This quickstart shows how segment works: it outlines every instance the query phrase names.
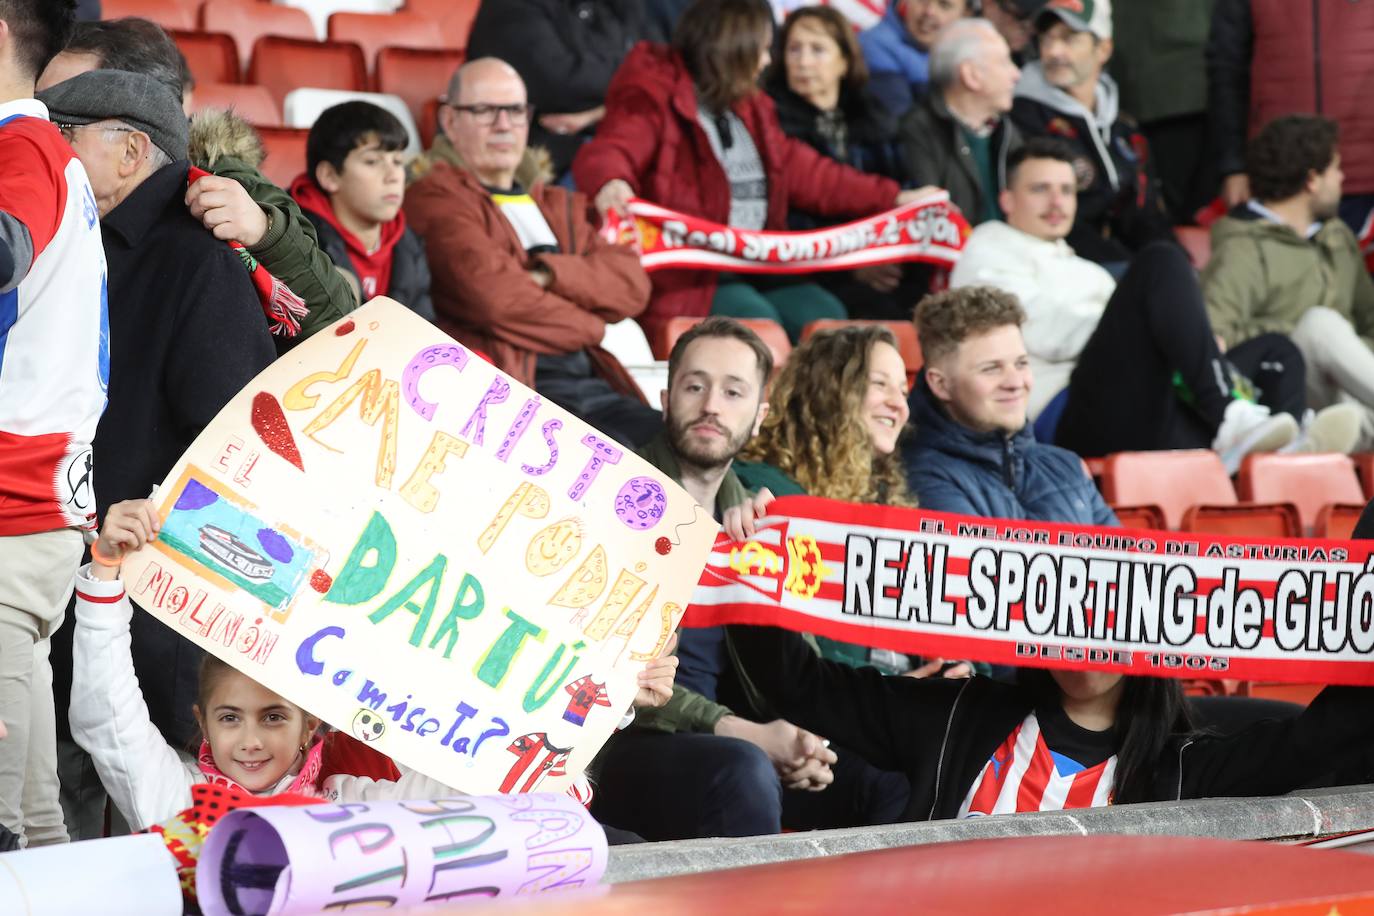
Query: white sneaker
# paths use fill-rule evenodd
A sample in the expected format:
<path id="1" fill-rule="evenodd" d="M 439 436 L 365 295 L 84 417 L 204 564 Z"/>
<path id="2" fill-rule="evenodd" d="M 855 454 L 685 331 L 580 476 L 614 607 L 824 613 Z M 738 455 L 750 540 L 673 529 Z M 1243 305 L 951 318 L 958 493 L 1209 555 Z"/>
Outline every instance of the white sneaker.
<path id="1" fill-rule="evenodd" d="M 1304 416 L 1299 437 L 1279 451 L 1302 453 L 1335 453 L 1348 454 L 1355 450 L 1359 440 L 1364 412 L 1357 404 L 1342 403 L 1329 406 L 1315 413 L 1309 409 Z"/>
<path id="2" fill-rule="evenodd" d="M 1212 446 L 1213 450 L 1219 454 L 1228 474 L 1235 474 L 1245 456 L 1252 453 L 1276 451 L 1293 442 L 1299 434 L 1299 425 L 1293 417 L 1285 413 L 1276 415 L 1271 414 L 1268 408 L 1236 398 L 1228 405 Z"/>

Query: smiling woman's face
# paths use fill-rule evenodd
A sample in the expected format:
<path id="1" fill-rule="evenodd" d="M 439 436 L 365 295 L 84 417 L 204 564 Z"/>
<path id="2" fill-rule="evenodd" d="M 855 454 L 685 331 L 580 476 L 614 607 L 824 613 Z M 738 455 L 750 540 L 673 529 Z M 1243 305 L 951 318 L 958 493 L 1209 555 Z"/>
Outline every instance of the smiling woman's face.
<path id="1" fill-rule="evenodd" d="M 898 350 L 886 342 L 878 341 L 871 346 L 868 359 L 868 385 L 862 405 L 865 424 L 869 431 L 874 451 L 886 455 L 895 451 L 899 437 L 909 416 L 905 365 Z"/>

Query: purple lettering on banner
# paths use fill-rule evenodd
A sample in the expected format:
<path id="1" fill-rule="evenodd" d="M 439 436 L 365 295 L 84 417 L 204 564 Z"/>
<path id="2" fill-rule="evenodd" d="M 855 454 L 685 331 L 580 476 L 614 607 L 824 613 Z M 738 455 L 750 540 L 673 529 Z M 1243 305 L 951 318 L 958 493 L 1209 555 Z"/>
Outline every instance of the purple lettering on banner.
<path id="1" fill-rule="evenodd" d="M 593 434 L 588 434 L 582 438 L 581 443 L 591 449 L 593 453 L 583 470 L 568 491 L 569 498 L 578 502 L 590 487 L 605 464 L 617 464 L 623 456 L 622 450 Z"/>
<path id="2" fill-rule="evenodd" d="M 469 356 L 466 350 L 456 344 L 442 344 L 428 347 L 420 351 L 411 361 L 403 372 L 402 381 L 403 396 L 415 412 L 427 421 L 432 421 L 438 405 L 423 398 L 419 393 L 419 385 L 421 377 L 432 368 L 443 365 L 449 365 L 461 372 L 466 366 Z"/>
<path id="3" fill-rule="evenodd" d="M 537 396 L 526 400 L 515 420 L 503 439 L 502 443 L 496 454 L 498 460 L 506 462 L 536 415 L 541 405 L 541 399 Z"/>
<path id="4" fill-rule="evenodd" d="M 641 476 L 632 478 L 624 484 L 617 495 L 614 506 L 615 513 L 622 522 L 632 529 L 642 531 L 651 529 L 664 517 L 667 504 L 667 496 L 661 484 L 651 477 Z"/>
<path id="5" fill-rule="evenodd" d="M 488 406 L 505 402 L 509 398 L 510 384 L 500 377 L 493 379 L 478 405 L 462 430 L 461 435 L 469 439 L 475 444 L 479 446 L 483 445 Z"/>
<path id="6" fill-rule="evenodd" d="M 543 465 L 538 467 L 527 464 L 522 465 L 522 471 L 532 476 L 541 476 L 552 470 L 559 460 L 559 450 L 553 434 L 562 428 L 563 424 L 561 420 L 551 419 L 544 424 L 542 430 L 543 437 L 550 453 L 550 459 Z"/>

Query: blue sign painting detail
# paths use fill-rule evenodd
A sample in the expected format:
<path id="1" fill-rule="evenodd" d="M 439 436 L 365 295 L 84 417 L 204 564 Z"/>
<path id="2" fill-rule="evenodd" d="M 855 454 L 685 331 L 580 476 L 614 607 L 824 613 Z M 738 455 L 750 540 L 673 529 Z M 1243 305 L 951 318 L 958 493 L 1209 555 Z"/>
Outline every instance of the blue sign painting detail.
<path id="1" fill-rule="evenodd" d="M 191 477 L 176 500 L 159 534 L 159 539 L 168 547 L 253 595 L 276 610 L 284 610 L 303 584 L 311 568 L 314 552 L 295 538 L 283 534 L 230 498 L 220 494 Z"/>

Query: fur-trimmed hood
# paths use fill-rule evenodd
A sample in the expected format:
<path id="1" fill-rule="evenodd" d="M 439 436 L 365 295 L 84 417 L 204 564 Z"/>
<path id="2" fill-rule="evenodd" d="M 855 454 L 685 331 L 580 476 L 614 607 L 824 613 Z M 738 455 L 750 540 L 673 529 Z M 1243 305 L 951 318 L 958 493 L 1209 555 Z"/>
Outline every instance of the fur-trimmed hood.
<path id="1" fill-rule="evenodd" d="M 410 166 L 408 183 L 412 183 L 424 177 L 437 162 L 446 162 L 455 168 L 470 171 L 456 149 L 443 133 L 438 133 L 429 151 L 416 158 Z M 538 146 L 527 146 L 515 174 L 515 181 L 527 189 L 538 183 L 550 183 L 554 178 L 552 158 L 545 148 Z"/>
<path id="2" fill-rule="evenodd" d="M 255 169 L 259 168 L 266 154 L 261 140 L 249 123 L 231 111 L 210 109 L 196 113 L 191 119 L 189 159 L 197 166 L 212 172 L 219 159 L 234 158 Z"/>

